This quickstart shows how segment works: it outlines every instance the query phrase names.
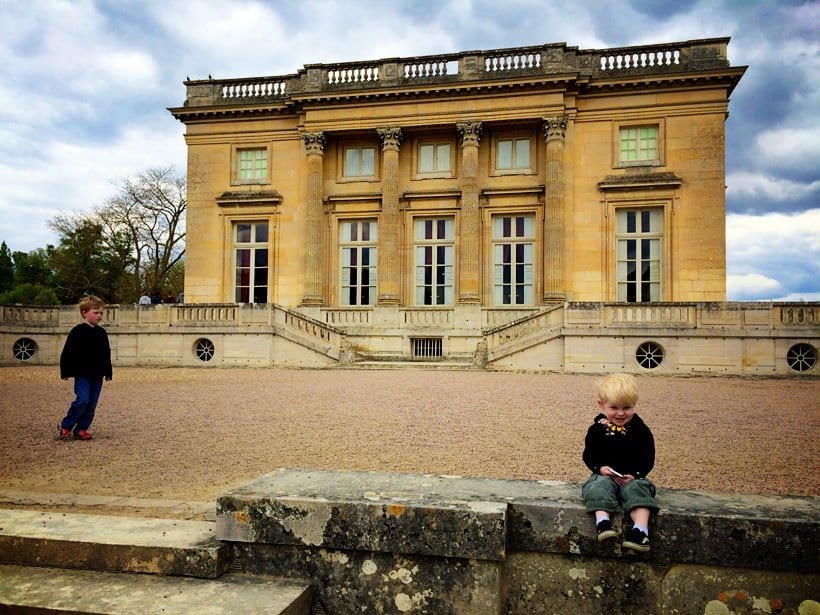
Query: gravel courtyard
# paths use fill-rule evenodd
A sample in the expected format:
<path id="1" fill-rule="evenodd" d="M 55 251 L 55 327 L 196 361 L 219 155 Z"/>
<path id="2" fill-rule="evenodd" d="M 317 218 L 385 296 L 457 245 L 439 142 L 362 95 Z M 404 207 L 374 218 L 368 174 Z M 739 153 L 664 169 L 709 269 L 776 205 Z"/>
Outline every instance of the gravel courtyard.
<path id="1" fill-rule="evenodd" d="M 594 387 L 600 376 L 583 375 L 406 370 L 322 370 L 167 368 L 115 368 L 113 381 L 105 384 L 92 430 L 94 441 L 59 441 L 55 427 L 73 397 L 72 381 L 60 381 L 57 366 L 0 367 L 0 489 L 211 501 L 223 491 L 280 467 L 323 468 L 556 480 L 582 482 L 588 473 L 580 459 L 585 431 L 595 415 Z M 820 495 L 820 466 L 817 439 L 820 428 L 820 379 L 638 376 L 640 398 L 637 409 L 656 435 L 657 461 L 651 477 L 660 487 L 766 494 Z"/>

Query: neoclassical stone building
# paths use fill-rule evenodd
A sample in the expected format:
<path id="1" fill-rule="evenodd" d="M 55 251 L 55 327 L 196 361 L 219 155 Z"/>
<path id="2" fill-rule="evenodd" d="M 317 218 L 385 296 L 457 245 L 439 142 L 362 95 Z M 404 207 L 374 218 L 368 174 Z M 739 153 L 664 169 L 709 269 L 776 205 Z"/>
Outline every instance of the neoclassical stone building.
<path id="1" fill-rule="evenodd" d="M 185 126 L 189 154 L 185 305 L 108 307 L 107 320 L 115 361 L 121 365 L 279 365 L 319 367 L 404 361 L 437 361 L 441 366 L 588 372 L 656 370 L 661 373 L 817 374 L 820 304 L 725 302 L 725 125 L 730 95 L 746 69 L 728 64 L 726 38 L 604 50 L 580 50 L 563 44 L 308 66 L 286 76 L 186 81 L 185 105 L 169 109 Z M 77 317 L 73 309 L 3 306 L 0 362 L 56 362 L 63 337 Z"/>
<path id="2" fill-rule="evenodd" d="M 308 66 L 289 76 L 187 81 L 186 103 L 169 111 L 187 127 L 189 191 L 185 292 L 189 302 L 274 303 L 288 307 L 367 308 L 374 306 L 425 307 L 476 305 L 498 308 L 529 308 L 564 301 L 631 302 L 725 301 L 725 123 L 730 95 L 746 68 L 729 66 L 726 38 L 587 52 L 562 44 L 432 56 Z"/>

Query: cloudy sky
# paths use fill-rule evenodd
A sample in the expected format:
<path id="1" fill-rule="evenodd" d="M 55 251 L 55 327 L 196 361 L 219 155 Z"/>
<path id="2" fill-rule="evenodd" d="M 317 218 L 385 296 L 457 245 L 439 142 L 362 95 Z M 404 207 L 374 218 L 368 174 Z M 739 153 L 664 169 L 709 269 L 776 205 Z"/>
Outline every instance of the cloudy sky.
<path id="1" fill-rule="evenodd" d="M 292 74 L 304 65 L 565 42 L 582 50 L 730 36 L 729 55 L 732 64 L 750 66 L 732 97 L 727 128 L 727 238 L 728 300 L 820 300 L 820 0 L 503 0 L 0 0 L 0 211 L 0 238 L 13 250 L 29 251 L 57 241 L 46 222 L 57 214 L 88 209 L 116 193 L 112 182 L 153 167 L 171 165 L 185 173 L 184 128 L 165 109 L 183 104 L 185 78 L 219 78 Z"/>

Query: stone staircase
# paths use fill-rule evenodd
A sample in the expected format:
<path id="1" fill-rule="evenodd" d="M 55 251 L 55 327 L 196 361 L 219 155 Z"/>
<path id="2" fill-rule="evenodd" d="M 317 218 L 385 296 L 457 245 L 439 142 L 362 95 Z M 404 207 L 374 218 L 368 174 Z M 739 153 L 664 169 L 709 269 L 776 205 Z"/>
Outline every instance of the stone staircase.
<path id="1" fill-rule="evenodd" d="M 313 601 L 313 590 L 309 583 L 231 572 L 230 546 L 216 539 L 214 522 L 23 510 L 0 509 L 0 611 L 28 612 L 125 613 L 220 613 L 261 612 L 288 615 L 310 615 Z"/>

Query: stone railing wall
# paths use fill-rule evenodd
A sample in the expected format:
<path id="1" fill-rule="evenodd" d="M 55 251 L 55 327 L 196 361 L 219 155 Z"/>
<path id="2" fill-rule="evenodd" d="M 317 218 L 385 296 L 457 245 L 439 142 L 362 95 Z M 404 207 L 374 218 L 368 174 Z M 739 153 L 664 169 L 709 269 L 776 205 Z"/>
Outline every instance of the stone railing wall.
<path id="1" fill-rule="evenodd" d="M 721 38 L 598 50 L 579 50 L 561 43 L 515 48 L 351 62 L 307 65 L 296 74 L 247 78 L 186 81 L 186 107 L 239 104 L 264 101 L 286 100 L 292 96 L 346 90 L 390 88 L 410 84 L 494 80 L 511 76 L 574 73 L 603 78 L 616 74 L 622 76 L 694 71 L 729 67 L 726 51 L 728 39 Z"/>
<path id="2" fill-rule="evenodd" d="M 317 590 L 317 608 L 326 613 L 435 613 L 529 615 L 587 615 L 603 613 L 799 613 L 816 612 L 818 598 L 819 498 L 703 493 L 658 489 L 659 513 L 651 518 L 651 551 L 637 554 L 621 546 L 621 540 L 598 543 L 593 520 L 581 503 L 580 485 L 549 481 L 504 480 L 443 476 L 284 469 L 245 484 L 217 499 L 216 537 L 231 547 L 235 569 L 250 573 L 297 578 L 310 581 Z M 626 523 L 617 515 L 614 528 L 621 533 Z"/>

